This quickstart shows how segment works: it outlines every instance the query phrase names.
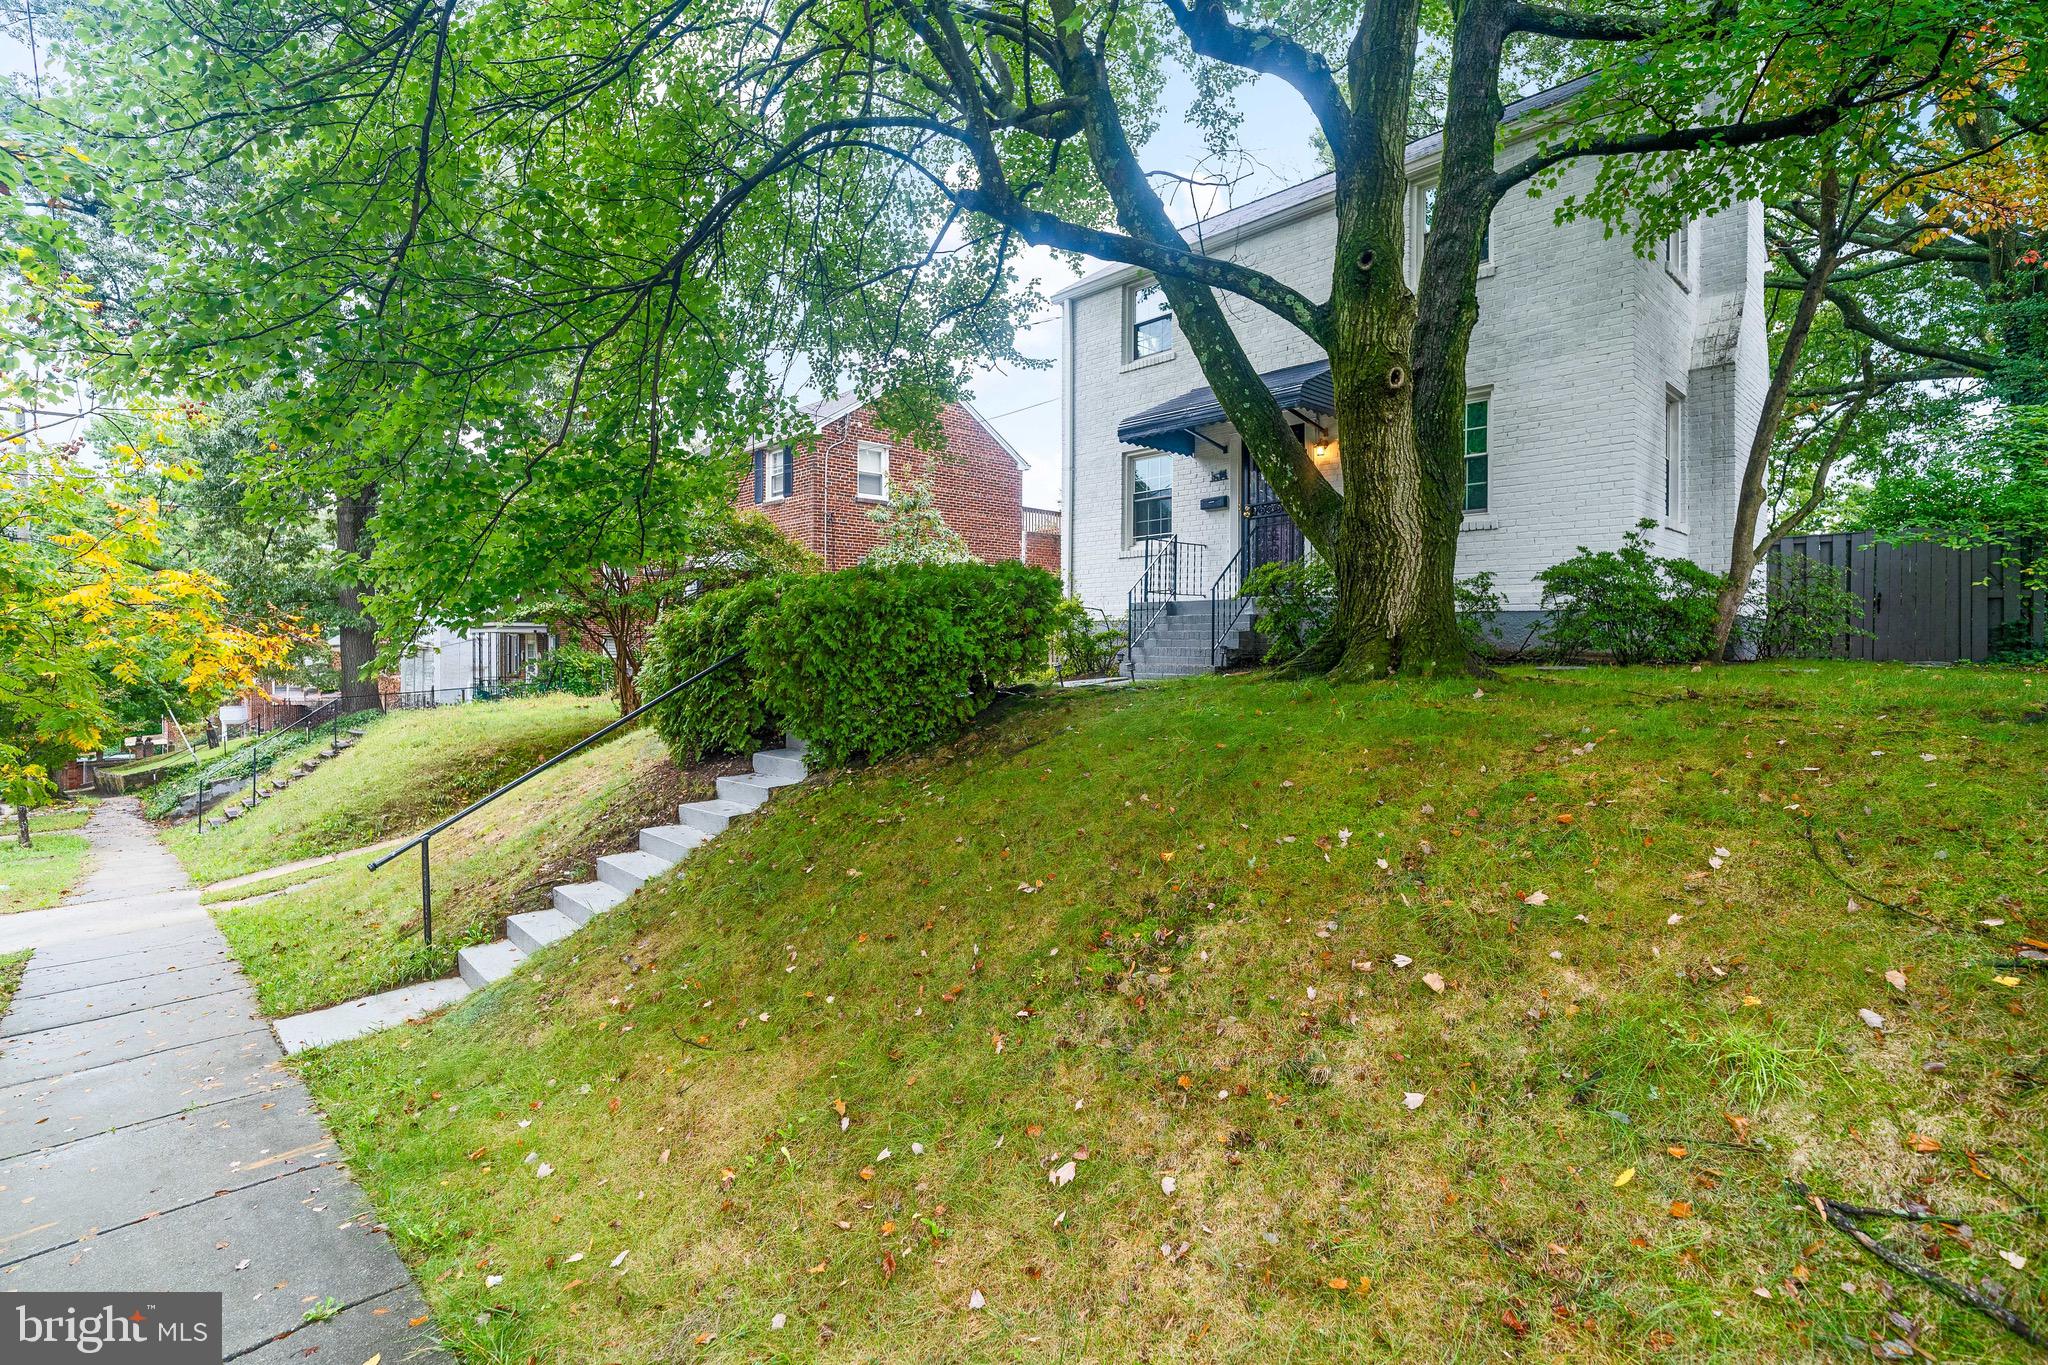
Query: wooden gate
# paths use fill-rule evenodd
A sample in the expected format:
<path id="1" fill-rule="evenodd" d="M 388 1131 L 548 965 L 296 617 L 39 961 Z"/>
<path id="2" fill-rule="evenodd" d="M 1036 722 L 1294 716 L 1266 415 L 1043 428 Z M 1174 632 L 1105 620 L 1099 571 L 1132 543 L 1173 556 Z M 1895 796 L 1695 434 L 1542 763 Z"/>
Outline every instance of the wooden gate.
<path id="1" fill-rule="evenodd" d="M 1945 662 L 1986 659 L 2000 627 L 2030 619 L 2032 644 L 2040 646 L 2048 607 L 2041 593 L 2028 591 L 1990 548 L 1955 550 L 1931 541 L 1889 542 L 1870 533 L 1832 533 L 1787 538 L 1774 552 L 1770 571 L 1773 589 L 1790 575 L 1820 573 L 1839 575 L 1838 581 L 1862 602 L 1861 633 L 1841 636 L 1834 651 L 1838 656 L 1880 661 Z"/>

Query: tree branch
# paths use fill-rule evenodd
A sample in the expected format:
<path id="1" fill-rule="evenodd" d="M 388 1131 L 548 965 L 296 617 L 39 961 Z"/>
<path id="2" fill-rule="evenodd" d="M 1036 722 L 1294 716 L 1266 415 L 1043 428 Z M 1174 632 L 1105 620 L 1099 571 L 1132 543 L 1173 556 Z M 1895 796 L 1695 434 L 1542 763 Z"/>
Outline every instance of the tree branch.
<path id="1" fill-rule="evenodd" d="M 1335 75 L 1323 56 L 1268 25 L 1247 26 L 1232 22 L 1221 0 L 1162 0 L 1197 55 L 1281 78 L 1294 88 L 1308 105 L 1340 165 L 1348 159 L 1352 139 L 1351 112 Z"/>

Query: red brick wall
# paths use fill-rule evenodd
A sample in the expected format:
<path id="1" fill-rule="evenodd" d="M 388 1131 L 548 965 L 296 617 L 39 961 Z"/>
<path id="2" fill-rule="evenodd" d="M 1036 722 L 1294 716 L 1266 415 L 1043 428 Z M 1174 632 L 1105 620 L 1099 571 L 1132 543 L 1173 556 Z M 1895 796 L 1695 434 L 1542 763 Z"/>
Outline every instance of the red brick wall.
<path id="1" fill-rule="evenodd" d="M 1058 577 L 1061 573 L 1061 537 L 1059 512 L 1048 509 L 1024 508 L 1023 513 L 1025 562 L 1044 569 Z"/>
<path id="2" fill-rule="evenodd" d="M 870 440 L 890 446 L 890 488 L 929 479 L 935 502 L 947 524 L 962 535 L 974 556 L 988 562 L 1019 559 L 1022 542 L 1021 472 L 1015 460 L 971 412 L 958 403 L 943 411 L 945 452 L 932 456 L 874 425 L 870 409 L 861 408 L 829 423 L 814 441 L 799 444 L 794 452 L 792 488 L 786 498 L 754 505 L 752 473 L 744 475 L 738 504 L 766 515 L 784 533 L 825 560 L 827 569 L 842 569 L 859 561 L 879 542 L 879 530 L 866 515 L 877 503 L 856 499 L 856 452 L 859 441 Z M 1057 572 L 1057 549 L 1051 566 Z"/>

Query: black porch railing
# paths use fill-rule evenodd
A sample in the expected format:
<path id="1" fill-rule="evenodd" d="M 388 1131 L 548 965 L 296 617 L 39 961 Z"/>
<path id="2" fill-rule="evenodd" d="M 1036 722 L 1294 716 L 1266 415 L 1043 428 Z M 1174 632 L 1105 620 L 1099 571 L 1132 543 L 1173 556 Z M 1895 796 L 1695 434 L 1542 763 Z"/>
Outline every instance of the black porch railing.
<path id="1" fill-rule="evenodd" d="M 1221 668 L 1226 662 L 1224 641 L 1242 619 L 1250 604 L 1243 596 L 1246 558 L 1245 549 L 1241 546 L 1211 585 L 1209 593 L 1211 628 L 1211 667 Z"/>
<path id="2" fill-rule="evenodd" d="M 374 872 L 415 847 L 420 850 L 421 904 L 424 943 L 432 945 L 431 838 L 478 811 L 537 776 L 616 731 L 711 674 L 741 658 L 741 651 L 736 651 L 717 660 L 581 740 L 531 768 L 370 863 L 369 870 Z"/>
<path id="3" fill-rule="evenodd" d="M 1207 546 L 1167 536 L 1141 540 L 1144 565 L 1140 578 L 1132 587 L 1127 597 L 1126 666 L 1131 678 L 1136 679 L 1136 650 L 1174 601 L 1200 599 L 1205 589 L 1204 560 Z"/>

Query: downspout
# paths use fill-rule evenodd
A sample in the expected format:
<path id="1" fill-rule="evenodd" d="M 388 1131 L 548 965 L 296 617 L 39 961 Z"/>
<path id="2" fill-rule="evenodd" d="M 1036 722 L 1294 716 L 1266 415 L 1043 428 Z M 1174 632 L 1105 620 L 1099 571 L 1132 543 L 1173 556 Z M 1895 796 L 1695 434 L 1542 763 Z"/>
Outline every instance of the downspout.
<path id="1" fill-rule="evenodd" d="M 1075 567 L 1075 538 L 1072 525 L 1073 494 L 1076 462 L 1075 362 L 1074 358 L 1075 328 L 1074 300 L 1063 300 L 1062 333 L 1061 431 L 1063 448 L 1060 523 L 1062 568 L 1068 594 L 1077 596 L 1077 577 Z"/>

